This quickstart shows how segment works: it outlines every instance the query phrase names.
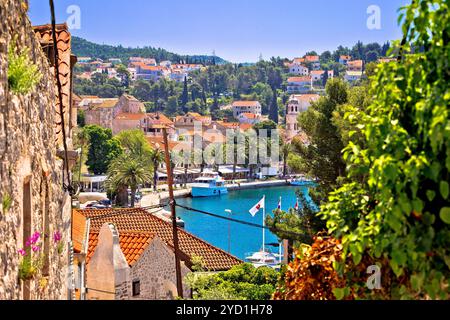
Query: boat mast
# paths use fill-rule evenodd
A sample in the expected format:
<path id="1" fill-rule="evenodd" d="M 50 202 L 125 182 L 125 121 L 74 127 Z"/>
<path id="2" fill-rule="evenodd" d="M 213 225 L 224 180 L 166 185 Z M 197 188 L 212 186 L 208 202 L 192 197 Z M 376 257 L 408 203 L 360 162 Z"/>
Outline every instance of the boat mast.
<path id="1" fill-rule="evenodd" d="M 262 249 L 264 255 L 265 252 L 265 212 L 266 214 L 265 210 L 267 209 L 265 209 L 266 205 L 265 196 L 264 194 L 264 198 L 263 215 L 263 228 L 262 232 L 263 234 L 262 239 L 263 243 L 261 244 L 263 244 Z"/>

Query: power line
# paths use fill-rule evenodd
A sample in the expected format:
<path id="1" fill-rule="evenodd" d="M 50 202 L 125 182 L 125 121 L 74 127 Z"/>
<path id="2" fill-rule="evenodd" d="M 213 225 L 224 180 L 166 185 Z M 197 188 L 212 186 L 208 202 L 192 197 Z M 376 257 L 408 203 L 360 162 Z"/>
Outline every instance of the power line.
<path id="1" fill-rule="evenodd" d="M 304 237 L 307 235 L 291 231 L 278 229 L 279 228 L 272 228 L 249 222 L 237 219 L 227 217 L 217 214 L 196 209 L 178 204 L 176 203 L 175 205 L 186 210 L 199 213 L 210 216 L 220 219 L 229 221 L 244 225 L 250 226 L 255 228 L 264 229 L 274 232 L 281 232 L 287 234 L 288 234 L 299 237 Z"/>

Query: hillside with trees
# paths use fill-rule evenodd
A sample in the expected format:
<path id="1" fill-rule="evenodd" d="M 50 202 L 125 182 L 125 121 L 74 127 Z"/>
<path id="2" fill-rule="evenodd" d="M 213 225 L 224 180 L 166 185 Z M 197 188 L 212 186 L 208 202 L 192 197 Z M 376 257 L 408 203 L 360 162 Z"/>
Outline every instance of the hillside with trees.
<path id="1" fill-rule="evenodd" d="M 228 62 L 218 56 L 196 55 L 181 55 L 170 52 L 164 49 L 147 46 L 140 48 L 123 47 L 122 45 L 114 46 L 113 45 L 99 44 L 94 43 L 79 37 L 74 36 L 72 39 L 72 52 L 78 56 L 99 58 L 105 60 L 112 58 L 118 58 L 122 60 L 122 62 L 127 63 L 130 57 L 154 58 L 158 62 L 168 60 L 175 62 L 196 63 L 209 65 L 210 64 L 222 64 Z"/>

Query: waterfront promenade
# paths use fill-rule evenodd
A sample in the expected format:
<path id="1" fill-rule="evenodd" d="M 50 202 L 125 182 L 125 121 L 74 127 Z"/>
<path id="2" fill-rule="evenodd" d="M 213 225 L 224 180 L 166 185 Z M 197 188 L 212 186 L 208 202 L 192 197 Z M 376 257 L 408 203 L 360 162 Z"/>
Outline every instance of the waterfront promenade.
<path id="1" fill-rule="evenodd" d="M 289 184 L 287 180 L 283 180 L 273 180 L 261 181 L 247 182 L 227 184 L 228 191 L 231 191 L 262 188 L 284 186 Z M 160 204 L 165 204 L 168 202 L 169 194 L 167 185 L 158 186 L 160 191 L 156 192 L 152 192 L 143 196 L 140 203 L 141 207 L 145 207 L 152 206 Z M 190 196 L 191 192 L 191 184 L 187 184 L 187 188 L 183 189 L 174 190 L 174 194 L 175 198 L 182 198 Z"/>

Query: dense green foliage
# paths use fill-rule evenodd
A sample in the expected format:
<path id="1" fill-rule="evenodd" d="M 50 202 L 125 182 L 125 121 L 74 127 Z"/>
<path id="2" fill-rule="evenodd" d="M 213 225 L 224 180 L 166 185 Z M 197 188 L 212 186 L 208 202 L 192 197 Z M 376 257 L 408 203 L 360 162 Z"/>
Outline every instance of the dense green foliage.
<path id="1" fill-rule="evenodd" d="M 317 214 L 317 209 L 309 202 L 302 190 L 298 190 L 296 193 L 299 203 L 298 209 L 290 208 L 288 211 L 274 210 L 274 217 L 267 216 L 266 220 L 266 224 L 279 239 L 287 239 L 295 241 L 295 245 L 298 246 L 301 244 L 310 244 L 313 242 L 313 238 L 316 234 L 325 230 L 325 223 Z"/>
<path id="2" fill-rule="evenodd" d="M 357 266 L 366 255 L 384 267 L 383 275 L 393 271 L 395 278 L 383 288 L 383 298 L 449 298 L 450 256 L 450 200 L 449 196 L 450 166 L 450 94 L 449 90 L 450 76 L 449 62 L 450 40 L 449 2 L 441 0 L 415 0 L 401 14 L 400 19 L 403 23 L 404 39 L 400 46 L 400 56 L 398 61 L 380 65 L 372 81 L 370 96 L 375 97 L 364 113 L 357 113 L 358 125 L 361 134 L 358 139 L 349 142 L 344 151 L 348 182 L 330 195 L 329 203 L 322 208 L 322 216 L 327 219 L 327 227 L 332 234 L 342 240 L 344 255 L 350 254 Z M 346 112 L 343 118 L 348 119 L 355 116 L 356 109 Z M 338 270 L 352 272 L 337 264 Z M 350 283 L 351 287 L 360 287 L 358 283 Z M 354 129 L 347 136 L 359 133 Z"/>
<path id="3" fill-rule="evenodd" d="M 153 163 L 152 161 L 153 151 L 146 139 L 144 134 L 140 129 L 121 131 L 114 139 L 118 141 L 124 152 L 118 157 L 111 162 L 108 168 L 108 173 L 107 186 L 110 192 L 119 196 L 116 199 L 116 205 L 128 206 L 128 195 L 125 191 L 129 188 L 131 192 L 131 207 L 134 207 L 136 190 L 141 186 L 151 182 L 152 178 L 152 170 Z"/>
<path id="4" fill-rule="evenodd" d="M 337 179 L 345 173 L 345 166 L 340 153 L 344 146 L 336 126 L 333 123 L 333 116 L 336 111 L 338 106 L 347 103 L 349 89 L 347 85 L 343 80 L 337 79 L 330 79 L 327 84 L 326 89 L 326 96 L 321 97 L 317 102 L 313 102 L 310 108 L 305 112 L 300 114 L 298 118 L 299 125 L 310 138 L 310 144 L 304 145 L 301 141 L 295 140 L 292 142 L 294 151 L 301 157 L 303 165 L 303 170 L 312 176 L 319 179 L 319 183 L 324 192 L 331 191 L 337 184 Z"/>
<path id="5" fill-rule="evenodd" d="M 86 163 L 90 172 L 99 175 L 106 173 L 112 160 L 116 159 L 123 151 L 118 140 L 113 138 L 111 130 L 94 125 L 90 125 L 83 128 L 84 132 L 88 138 L 89 144 L 88 155 Z"/>
<path id="6" fill-rule="evenodd" d="M 18 94 L 26 94 L 30 92 L 39 82 L 42 76 L 38 68 L 29 57 L 31 51 L 27 48 L 19 54 L 16 51 L 16 47 L 14 43 L 17 39 L 13 39 L 8 51 L 8 84 L 9 88 L 13 93 Z"/>
<path id="7" fill-rule="evenodd" d="M 186 281 L 193 291 L 193 298 L 196 300 L 269 300 L 274 292 L 277 284 L 280 273 L 271 268 L 267 267 L 254 268 L 251 264 L 243 264 L 234 267 L 227 271 L 214 274 L 207 273 L 191 274 L 187 276 Z"/>

